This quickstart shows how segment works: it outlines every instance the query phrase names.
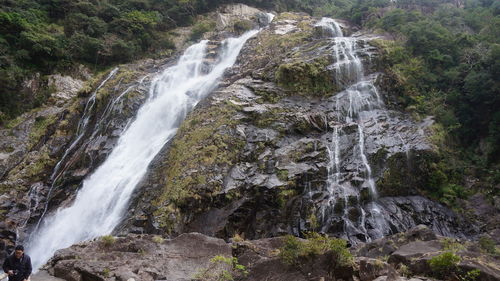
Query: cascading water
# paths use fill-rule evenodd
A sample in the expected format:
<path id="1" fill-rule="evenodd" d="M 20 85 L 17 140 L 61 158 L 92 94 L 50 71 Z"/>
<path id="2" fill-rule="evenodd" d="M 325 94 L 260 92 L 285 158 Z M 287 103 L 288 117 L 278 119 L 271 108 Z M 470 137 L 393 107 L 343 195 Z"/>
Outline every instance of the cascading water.
<path id="1" fill-rule="evenodd" d="M 365 150 L 365 141 L 364 124 L 368 122 L 377 122 L 376 118 L 371 118 L 370 111 L 386 109 L 373 81 L 375 77 L 365 76 L 362 60 L 358 54 L 364 51 L 361 46 L 365 43 L 362 39 L 344 36 L 339 24 L 332 19 L 323 18 L 317 25 L 326 30 L 323 34 L 329 34 L 333 44 L 333 54 L 335 61 L 331 68 L 335 70 L 335 80 L 337 85 L 345 90 L 335 95 L 337 120 L 333 126 L 333 133 L 327 146 L 330 160 L 329 174 L 327 184 L 328 200 L 323 200 L 319 210 L 324 232 L 331 232 L 332 227 L 338 229 L 333 231 L 354 242 L 359 241 L 365 241 L 386 235 L 390 230 L 376 201 L 378 194 L 370 165 Z M 348 136 L 355 136 L 357 144 L 350 146 Z M 347 166 L 353 166 L 349 172 L 345 171 Z M 368 220 L 372 224 L 368 231 Z"/>
<path id="2" fill-rule="evenodd" d="M 61 169 L 65 170 L 63 166 L 66 161 L 66 159 L 77 146 L 80 142 L 87 131 L 87 128 L 93 108 L 94 108 L 97 92 L 118 72 L 118 68 L 114 68 L 103 81 L 99 84 L 90 97 L 85 105 L 82 116 L 76 130 L 76 136 L 73 140 L 70 145 L 54 168 L 50 177 L 50 186 L 46 197 L 46 201 L 41 215 L 34 229 L 38 229 L 43 218 L 47 212 L 49 201 L 58 179 L 61 174 Z M 29 198 L 29 203 L 28 207 L 29 213 L 25 221 L 20 227 L 21 229 L 26 227 L 33 211 L 37 209 L 40 204 L 40 195 L 39 193 L 40 185 L 36 184 L 31 187 L 28 194 Z"/>
<path id="3" fill-rule="evenodd" d="M 111 233 L 122 218 L 134 189 L 146 172 L 149 164 L 161 149 L 175 134 L 180 124 L 190 110 L 216 87 L 218 79 L 222 76 L 225 70 L 233 65 L 245 42 L 259 31 L 254 29 L 238 38 L 231 38 L 224 41 L 219 60 L 210 67 L 204 61 L 206 51 L 207 41 L 203 41 L 188 48 L 177 64 L 167 69 L 152 82 L 148 99 L 138 112 L 136 118 L 121 135 L 116 146 L 106 160 L 96 169 L 94 173 L 85 179 L 82 187 L 78 193 L 72 206 L 59 210 L 50 217 L 46 217 L 39 229 L 29 242 L 29 251 L 33 258 L 33 268 L 38 268 L 50 258 L 56 250 L 67 247 L 77 242 Z"/>
<path id="4" fill-rule="evenodd" d="M 343 37 L 343 34 L 340 26 L 334 19 L 324 17 L 314 26 L 324 28 L 325 33 L 331 37 Z"/>

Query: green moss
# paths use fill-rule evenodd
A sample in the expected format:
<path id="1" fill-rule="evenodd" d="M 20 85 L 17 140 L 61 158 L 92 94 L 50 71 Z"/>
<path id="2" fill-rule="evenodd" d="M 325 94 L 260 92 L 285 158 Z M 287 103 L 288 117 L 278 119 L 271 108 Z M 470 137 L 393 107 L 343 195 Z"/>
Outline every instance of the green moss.
<path id="1" fill-rule="evenodd" d="M 180 219 L 180 212 L 179 207 L 186 203 L 186 199 L 198 201 L 218 194 L 222 188 L 222 182 L 214 179 L 237 162 L 240 151 L 246 143 L 229 132 L 235 128 L 238 122 L 232 119 L 237 109 L 230 103 L 224 103 L 217 106 L 199 109 L 191 114 L 181 126 L 176 137 L 171 146 L 166 159 L 166 169 L 164 173 L 167 180 L 162 193 L 154 203 L 159 208 L 155 213 L 163 228 L 170 232 L 175 224 L 175 220 Z M 176 215 L 169 216 L 170 212 Z"/>
<path id="2" fill-rule="evenodd" d="M 127 68 L 121 68 L 118 72 L 100 88 L 96 94 L 96 101 L 99 106 L 104 106 L 109 102 L 110 95 L 114 94 L 116 90 L 116 86 L 120 84 L 127 84 L 136 81 L 138 77 L 138 73 Z"/>
<path id="3" fill-rule="evenodd" d="M 9 153 L 11 153 L 15 151 L 15 148 L 10 146 L 6 148 L 5 148 L 4 152 Z"/>
<path id="4" fill-rule="evenodd" d="M 310 215 L 309 216 L 307 220 L 310 226 L 310 229 L 316 229 L 320 226 L 319 221 L 315 213 L 314 214 L 314 210 L 312 210 Z"/>
<path id="5" fill-rule="evenodd" d="M 377 182 L 377 186 L 379 193 L 383 196 L 392 196 L 407 195 L 413 186 L 412 182 L 415 182 L 411 177 L 411 173 L 408 171 L 408 167 L 405 153 L 397 153 L 389 158 L 387 161 L 387 168 Z M 381 153 L 377 152 L 376 158 L 380 161 L 380 157 L 385 157 L 383 150 Z M 376 161 L 374 158 L 372 161 Z"/>
<path id="6" fill-rule="evenodd" d="M 278 178 L 282 181 L 287 182 L 288 180 L 288 170 L 278 170 L 277 175 Z"/>
<path id="7" fill-rule="evenodd" d="M 277 201 L 279 205 L 282 209 L 285 208 L 285 207 L 289 200 L 293 198 L 298 195 L 298 192 L 294 189 L 281 188 L 278 194 Z"/>
<path id="8" fill-rule="evenodd" d="M 102 272 L 102 275 L 107 278 L 111 277 L 110 276 L 111 270 L 108 268 L 104 268 Z"/>
<path id="9" fill-rule="evenodd" d="M 269 52 L 273 52 L 278 56 L 276 59 L 281 57 L 291 52 L 291 50 L 295 47 L 308 42 L 312 36 L 312 32 L 305 30 L 307 31 L 302 31 L 290 33 L 284 35 L 280 35 L 272 33 L 266 33 L 259 35 L 258 39 L 260 44 L 256 48 L 257 54 L 269 54 Z M 269 57 L 272 59 L 274 57 Z"/>
<path id="10" fill-rule="evenodd" d="M 256 113 L 251 115 L 254 125 L 260 128 L 271 128 L 280 130 L 281 128 L 279 124 L 280 120 L 282 120 L 285 116 L 285 112 L 286 114 L 287 110 L 283 108 L 272 108 L 260 114 Z"/>
<path id="11" fill-rule="evenodd" d="M 252 21 L 243 19 L 242 20 L 236 21 L 233 26 L 234 31 L 238 33 L 243 33 L 252 29 L 254 25 Z"/>
<path id="12" fill-rule="evenodd" d="M 280 100 L 285 96 L 279 93 L 280 92 L 271 91 L 255 90 L 254 88 L 254 93 L 262 99 L 258 100 L 258 103 L 270 103 L 274 104 L 280 101 Z"/>
<path id="13" fill-rule="evenodd" d="M 55 159 L 51 158 L 46 150 L 38 152 L 35 157 L 31 159 L 27 158 L 24 161 L 9 172 L 9 179 L 14 181 L 21 178 L 28 180 L 32 182 L 38 181 L 44 178 L 49 169 L 48 168 L 52 167 L 56 163 Z M 28 187 L 19 186 L 20 190 L 24 190 Z"/>
<path id="14" fill-rule="evenodd" d="M 18 117 L 7 122 L 6 121 L 5 127 L 9 129 L 15 128 L 16 127 L 24 121 L 25 121 L 25 118 L 21 115 L 22 116 L 18 116 Z"/>
<path id="15" fill-rule="evenodd" d="M 29 135 L 31 145 L 33 145 L 40 140 L 40 138 L 44 136 L 47 132 L 48 127 L 53 124 L 57 121 L 57 116 L 53 115 L 45 117 L 46 116 L 40 116 L 36 118 L 35 119 L 34 125 Z"/>
<path id="16" fill-rule="evenodd" d="M 204 34 L 215 29 L 216 25 L 216 22 L 212 20 L 206 19 L 208 20 L 202 20 L 198 22 L 193 26 L 191 35 L 190 39 L 194 41 L 201 39 Z"/>
<path id="17" fill-rule="evenodd" d="M 153 235 L 152 241 L 155 243 L 160 244 L 164 243 L 165 239 L 161 236 L 155 235 L 154 237 Z"/>
<path id="18" fill-rule="evenodd" d="M 43 153 L 35 162 L 28 166 L 29 167 L 27 176 L 29 177 L 33 177 L 40 174 L 45 171 L 48 167 L 55 163 L 55 160 L 51 158 L 48 154 L 49 153 Z"/>
<path id="19" fill-rule="evenodd" d="M 470 191 L 466 190 L 460 183 L 460 176 L 453 172 L 447 159 L 433 152 L 420 152 L 409 159 L 407 155 L 403 153 L 397 153 L 387 159 L 386 164 L 387 168 L 377 182 L 377 186 L 381 196 L 402 196 L 411 195 L 417 193 L 428 196 L 455 209 L 461 204 L 457 204 L 457 199 L 465 199 L 470 195 Z"/>
<path id="20" fill-rule="evenodd" d="M 313 61 L 299 61 L 280 65 L 276 73 L 276 80 L 278 84 L 286 89 L 299 94 L 319 96 L 322 96 L 334 93 L 338 90 L 334 82 L 332 73 L 326 67 L 331 63 L 326 59 L 317 59 Z"/>
<path id="21" fill-rule="evenodd" d="M 300 21 L 306 18 L 309 18 L 306 16 L 304 16 L 297 13 L 285 12 L 278 14 L 275 20 L 273 21 L 278 22 L 284 20 L 293 20 Z"/>

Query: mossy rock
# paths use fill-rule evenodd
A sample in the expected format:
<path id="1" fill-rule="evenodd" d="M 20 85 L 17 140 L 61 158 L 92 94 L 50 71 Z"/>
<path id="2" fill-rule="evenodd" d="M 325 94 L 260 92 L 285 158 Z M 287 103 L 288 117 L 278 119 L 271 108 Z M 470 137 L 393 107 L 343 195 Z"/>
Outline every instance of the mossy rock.
<path id="1" fill-rule="evenodd" d="M 410 151 L 409 154 L 403 153 L 397 153 L 389 157 L 385 162 L 385 170 L 377 182 L 377 188 L 381 196 L 405 196 L 419 194 L 426 195 L 438 200 L 443 201 L 440 195 L 450 184 L 450 179 L 447 175 L 446 164 L 439 155 L 431 151 Z"/>
<path id="2" fill-rule="evenodd" d="M 233 26 L 233 28 L 236 33 L 241 34 L 250 30 L 253 29 L 254 25 L 254 24 L 251 20 L 241 19 L 243 20 L 236 21 Z"/>
<path id="3" fill-rule="evenodd" d="M 165 159 L 166 170 L 162 173 L 166 180 L 164 187 L 157 199 L 153 203 L 157 208 L 155 215 L 163 229 L 168 233 L 172 232 L 173 228 L 182 217 L 184 209 L 191 211 L 201 211 L 222 192 L 222 183 L 220 175 L 227 174 L 232 166 L 237 162 L 239 155 L 245 144 L 244 140 L 240 139 L 234 132 L 237 122 L 232 118 L 238 108 L 228 102 L 216 106 L 199 108 L 189 116 L 181 126 L 176 137 L 173 141 Z"/>
<path id="4" fill-rule="evenodd" d="M 338 91 L 333 79 L 334 75 L 328 68 L 329 63 L 328 59 L 317 59 L 312 61 L 299 61 L 280 65 L 276 73 L 276 81 L 281 87 L 301 95 L 324 96 L 332 94 Z"/>
<path id="5" fill-rule="evenodd" d="M 377 182 L 377 187 L 378 191 L 381 196 L 405 196 L 415 192 L 415 183 L 417 179 L 418 175 L 412 175 L 406 155 L 403 153 L 397 153 L 387 159 L 387 169 L 383 173 Z M 383 157 L 381 156 L 385 153 L 381 152 L 376 154 L 379 157 Z M 374 159 L 378 162 L 383 159 Z M 413 192 L 410 191 L 413 189 Z"/>

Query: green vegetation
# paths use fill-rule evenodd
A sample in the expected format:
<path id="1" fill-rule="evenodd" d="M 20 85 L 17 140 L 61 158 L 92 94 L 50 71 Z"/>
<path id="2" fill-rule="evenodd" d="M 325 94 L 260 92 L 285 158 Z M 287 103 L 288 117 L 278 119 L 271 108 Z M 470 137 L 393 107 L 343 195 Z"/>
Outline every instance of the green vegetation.
<path id="1" fill-rule="evenodd" d="M 102 272 L 102 275 L 107 278 L 111 277 L 110 276 L 111 270 L 108 268 L 104 268 Z"/>
<path id="2" fill-rule="evenodd" d="M 153 235 L 152 241 L 158 244 L 162 244 L 165 240 L 162 236 L 155 235 L 154 237 Z"/>
<path id="3" fill-rule="evenodd" d="M 496 244 L 494 240 L 486 236 L 482 236 L 478 241 L 481 249 L 487 253 L 494 255 L 497 255 L 499 252 L 496 247 Z"/>
<path id="4" fill-rule="evenodd" d="M 465 250 L 465 245 L 462 243 L 452 238 L 445 238 L 442 242 L 444 251 L 455 253 L 461 250 Z"/>
<path id="5" fill-rule="evenodd" d="M 236 22 L 235 21 L 233 28 L 235 32 L 240 33 L 240 34 L 250 30 L 253 28 L 254 24 L 252 21 L 248 20 L 241 20 Z"/>
<path id="6" fill-rule="evenodd" d="M 463 245 L 453 241 L 448 240 L 444 242 L 445 246 L 445 252 L 431 258 L 428 263 L 432 271 L 432 275 L 437 278 L 444 280 L 451 280 L 472 281 L 476 281 L 482 272 L 478 269 L 471 270 L 466 272 L 458 267 L 458 266 L 462 258 L 454 253 L 459 250 L 464 248 Z"/>
<path id="7" fill-rule="evenodd" d="M 497 185 L 500 181 L 499 169 L 500 141 L 499 127 L 500 89 L 499 76 L 500 40 L 498 34 L 500 22 L 499 8 L 495 1 L 468 0 L 463 7 L 457 7 L 449 1 L 441 1 L 429 0 L 416 4 L 411 1 L 398 1 L 397 8 L 387 9 L 391 4 L 387 1 L 361 1 L 353 6 L 351 19 L 367 28 L 382 32 L 390 32 L 398 39 L 394 41 L 374 41 L 384 52 L 379 66 L 388 74 L 385 81 L 381 81 L 380 86 L 396 98 L 396 102 L 417 117 L 428 115 L 435 116 L 434 134 L 433 141 L 441 153 L 434 176 L 435 184 L 432 191 L 440 200 L 451 206 L 456 205 L 456 199 L 468 197 L 463 187 L 463 176 L 467 175 L 480 178 L 485 182 L 483 192 L 492 196 L 498 193 L 498 189 L 488 188 Z"/>
<path id="8" fill-rule="evenodd" d="M 399 273 L 403 276 L 408 278 L 409 277 L 413 274 L 412 273 L 408 266 L 404 264 L 400 264 L 398 270 Z"/>
<path id="9" fill-rule="evenodd" d="M 325 59 L 326 60 L 317 60 L 310 62 L 301 61 L 279 65 L 276 75 L 276 79 L 279 85 L 289 90 L 302 94 L 309 94 L 319 96 L 330 94 L 336 92 L 335 84 L 332 78 L 332 73 L 327 70 L 327 66 L 332 63 Z"/>
<path id="10" fill-rule="evenodd" d="M 480 275 L 481 273 L 481 271 L 477 269 L 475 269 L 470 271 L 469 271 L 463 275 L 460 276 L 460 280 L 465 281 L 476 281 Z"/>
<path id="11" fill-rule="evenodd" d="M 100 240 L 105 247 L 109 247 L 115 243 L 116 242 L 116 238 L 114 236 L 110 235 L 105 235 L 100 238 Z"/>
<path id="12" fill-rule="evenodd" d="M 450 159 L 438 153 L 428 152 L 413 156 L 411 160 L 414 165 L 408 165 L 408 156 L 404 153 L 399 153 L 392 156 L 386 160 L 387 168 L 377 182 L 377 186 L 379 191 L 382 196 L 405 196 L 418 193 L 424 194 L 453 208 L 457 209 L 460 207 L 459 200 L 466 199 L 471 195 L 471 191 L 464 188 L 462 184 L 463 174 L 460 174 L 458 168 L 450 163 Z M 381 160 L 376 158 L 380 155 L 375 155 L 371 161 L 376 163 Z M 381 164 L 374 164 L 375 168 Z"/>
<path id="13" fill-rule="evenodd" d="M 451 252 L 445 252 L 430 259 L 428 262 L 434 275 L 438 278 L 442 278 L 449 277 L 451 273 L 457 272 L 457 266 L 461 259 L 460 257 Z"/>
<path id="14" fill-rule="evenodd" d="M 463 7 L 454 6 L 454 1 L 430 0 L 421 1 L 401 0 L 395 4 L 388 0 L 368 0 L 364 1 L 344 0 L 247 0 L 238 2 L 276 11 L 304 11 L 317 16 L 328 16 L 350 20 L 362 28 L 393 35 L 394 41 L 378 40 L 372 42 L 383 50 L 378 62 L 379 68 L 386 73 L 379 85 L 393 97 L 396 105 L 404 108 L 418 119 L 429 114 L 435 116 L 432 140 L 440 154 L 424 164 L 426 180 L 418 183 L 424 193 L 450 206 L 455 206 L 473 192 L 480 191 L 492 197 L 498 195 L 498 188 L 492 188 L 500 183 L 500 112 L 499 84 L 500 70 L 500 8 L 496 0 L 466 0 Z M 98 71 L 154 53 L 171 52 L 173 48 L 170 31 L 176 27 L 193 25 L 191 39 L 195 41 L 214 28 L 215 22 L 199 16 L 223 4 L 237 2 L 230 0 L 98 0 L 94 1 L 86 0 L 0 0 L 0 123 L 11 128 L 23 120 L 14 118 L 45 103 L 52 92 L 43 76 L 59 71 L 70 72 L 79 63 Z M 335 90 L 329 73 L 324 70 L 327 61 L 301 61 L 301 50 L 293 50 L 297 45 L 310 43 L 311 48 L 315 47 L 311 25 L 316 20 L 304 15 L 284 13 L 278 19 L 301 19 L 300 31 L 281 36 L 274 34 L 259 34 L 260 43 L 256 48 L 257 54 L 269 60 L 269 73 L 263 73 L 263 79 L 276 81 L 290 91 L 306 94 L 325 95 Z M 212 126 L 192 134 L 181 134 L 180 139 L 190 144 L 200 144 L 194 153 L 181 153 L 191 149 L 179 141 L 173 144 L 173 159 L 179 163 L 168 168 L 170 184 L 161 199 L 179 202 L 190 196 L 192 187 L 208 185 L 207 194 L 216 192 L 220 187 L 217 182 L 210 182 L 210 170 L 184 176 L 189 167 L 193 168 L 197 159 L 227 168 L 238 155 L 221 153 L 229 145 L 243 145 L 235 140 L 229 140 L 225 134 L 217 134 L 217 141 L 210 143 L 204 140 L 224 124 L 231 124 L 229 114 L 222 114 Z M 391 174 L 384 174 L 379 185 L 389 193 L 396 193 L 405 182 L 407 173 L 393 169 Z M 21 82 L 41 72 L 40 85 L 44 92 L 35 95 L 20 90 Z M 52 119 L 38 119 L 31 136 L 33 140 L 39 139 L 50 125 Z M 465 190 L 464 175 L 479 178 L 478 190 Z M 276 111 L 256 121 L 257 126 L 267 127 L 275 123 Z M 263 102 L 275 102 L 282 97 L 275 93 L 259 92 Z M 252 26 L 247 20 L 234 23 L 234 31 L 243 32 Z M 282 65 L 281 58 L 291 52 L 294 60 Z M 280 197 L 285 199 L 293 195 L 292 191 L 283 191 Z M 168 204 L 163 209 L 174 211 L 178 208 Z M 192 125 L 205 119 L 191 120 Z M 402 162 L 396 159 L 393 167 Z"/>
<path id="15" fill-rule="evenodd" d="M 169 162 L 165 167 L 166 182 L 162 193 L 153 204 L 160 206 L 155 215 L 161 222 L 163 228 L 170 231 L 174 224 L 170 215 L 179 212 L 178 207 L 186 204 L 190 201 L 194 200 L 199 202 L 198 207 L 201 207 L 201 200 L 209 198 L 219 193 L 222 188 L 222 181 L 213 179 L 223 170 L 228 171 L 237 160 L 244 145 L 244 141 L 226 132 L 236 128 L 237 120 L 231 119 L 238 107 L 230 102 L 226 102 L 217 106 L 198 110 L 195 114 L 190 115 L 181 126 L 166 158 Z"/>
<path id="16" fill-rule="evenodd" d="M 330 238 L 314 232 L 306 233 L 307 240 L 300 240 L 292 235 L 288 235 L 284 237 L 283 245 L 280 249 L 280 257 L 286 265 L 299 265 L 302 259 L 311 259 L 313 260 L 320 255 L 327 254 L 332 254 L 332 264 L 335 268 L 348 266 L 353 263 L 353 257 L 347 247 L 347 241 L 342 239 Z"/>
<path id="17" fill-rule="evenodd" d="M 227 257 L 219 255 L 211 259 L 209 267 L 200 271 L 194 278 L 194 280 L 203 281 L 227 281 L 238 280 L 248 274 L 245 266 L 241 265 L 236 257 Z"/>
<path id="18" fill-rule="evenodd" d="M 215 28 L 216 24 L 214 21 L 208 20 L 204 20 L 206 21 L 200 21 L 193 26 L 191 37 L 191 40 L 196 41 L 194 40 L 199 40 L 206 32 L 213 31 Z"/>
<path id="19" fill-rule="evenodd" d="M 297 264 L 302 253 L 304 247 L 304 243 L 294 236 L 290 235 L 288 235 L 283 238 L 284 240 L 283 245 L 280 249 L 280 257 L 283 261 L 284 263 L 289 265 L 293 265 Z"/>
<path id="20" fill-rule="evenodd" d="M 49 93 L 35 95 L 19 91 L 22 82 L 36 72 L 46 75 L 58 71 L 65 72 L 70 71 L 79 63 L 89 66 L 93 70 L 103 69 L 115 64 L 127 62 L 154 53 L 168 53 L 174 46 L 169 31 L 177 27 L 195 24 L 191 38 L 196 41 L 206 32 L 214 28 L 214 21 L 198 21 L 198 15 L 211 11 L 223 4 L 244 2 L 243 3 L 267 9 L 273 9 L 277 11 L 300 10 L 320 15 L 349 10 L 351 0 L 275 0 L 271 1 L 253 0 L 240 1 L 228 0 L 168 0 L 162 1 L 150 0 L 34 0 L 0 0 L 0 124 L 44 103 Z M 234 25 L 235 32 L 243 32 L 251 27 L 248 22 L 241 21 Z"/>

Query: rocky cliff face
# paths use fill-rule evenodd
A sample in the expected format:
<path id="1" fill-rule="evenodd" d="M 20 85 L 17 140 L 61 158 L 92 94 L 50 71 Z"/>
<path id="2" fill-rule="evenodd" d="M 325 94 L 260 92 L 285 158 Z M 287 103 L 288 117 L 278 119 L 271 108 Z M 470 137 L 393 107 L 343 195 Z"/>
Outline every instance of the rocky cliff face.
<path id="1" fill-rule="evenodd" d="M 359 33 L 338 39 L 319 24 L 320 20 L 305 15 L 284 13 L 276 17 L 271 26 L 249 41 L 240 56 L 238 65 L 229 71 L 218 89 L 189 115 L 175 138 L 156 159 L 138 191 L 130 216 L 121 228 L 123 232 L 150 232 L 173 235 L 193 231 L 224 238 L 240 235 L 253 239 L 292 233 L 299 236 L 306 231 L 318 231 L 346 238 L 356 243 L 403 231 L 422 223 L 444 235 L 464 237 L 472 233 L 473 229 L 447 208 L 421 195 L 432 176 L 435 154 L 428 138 L 431 133 L 432 118 L 416 122 L 395 107 L 390 110 L 386 108 L 392 97 L 377 89 L 376 84 L 383 83 L 383 70 L 377 66 L 377 50 L 370 42 L 375 38 Z M 353 55 L 361 62 L 366 80 L 359 82 L 352 72 L 338 74 L 338 68 Z M 342 55 L 337 46 L 348 43 L 354 44 L 352 53 Z M 351 34 L 353 29 L 343 23 L 342 33 Z M 361 116 L 348 119 L 352 111 Z M 341 160 L 336 168 L 336 153 Z"/>
<path id="2" fill-rule="evenodd" d="M 407 230 L 419 224 L 425 224 L 441 235 L 463 237 L 474 234 L 474 226 L 447 208 L 425 197 L 423 191 L 432 179 L 436 156 L 430 141 L 432 118 L 416 121 L 399 110 L 386 90 L 390 88 L 378 63 L 374 37 L 358 32 L 346 23 L 338 25 L 342 36 L 319 20 L 303 14 L 284 13 L 277 16 L 270 26 L 248 41 L 233 68 L 228 71 L 216 91 L 198 105 L 181 126 L 174 140 L 166 144 L 150 166 L 148 173 L 137 188 L 128 213 L 115 233 L 152 233 L 173 237 L 190 231 L 225 239 L 238 235 L 250 239 L 272 237 L 290 233 L 299 236 L 310 230 L 345 238 L 356 244 Z M 121 133 L 147 97 L 152 78 L 161 69 L 175 61 L 175 57 L 162 60 L 148 60 L 119 67 L 88 83 L 93 86 L 76 90 L 81 83 L 65 83 L 73 93 L 57 95 L 61 100 L 55 105 L 27 114 L 1 131 L 0 169 L 2 194 L 0 205 L 5 220 L 1 226 L 2 248 L 11 247 L 15 241 L 27 240 L 26 234 L 36 228 L 40 219 L 57 208 L 71 203 L 82 182 L 110 153 Z M 220 49 L 220 38 L 243 31 L 241 17 L 252 26 L 267 26 L 266 19 L 259 10 L 236 6 L 218 15 L 219 32 L 211 34 L 206 62 L 215 60 Z"/>

